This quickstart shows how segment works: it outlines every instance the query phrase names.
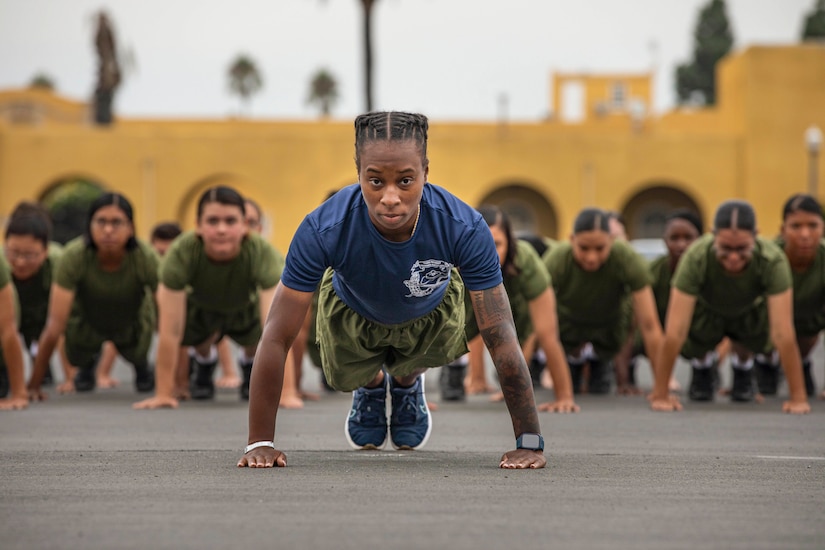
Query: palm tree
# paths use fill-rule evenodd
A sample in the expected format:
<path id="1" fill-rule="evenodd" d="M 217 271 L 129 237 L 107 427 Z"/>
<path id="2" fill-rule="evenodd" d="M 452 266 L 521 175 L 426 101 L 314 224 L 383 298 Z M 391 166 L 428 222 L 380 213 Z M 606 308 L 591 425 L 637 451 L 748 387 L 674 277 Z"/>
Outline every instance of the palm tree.
<path id="1" fill-rule="evenodd" d="M 29 84 L 29 88 L 44 89 L 42 90 L 54 91 L 55 87 L 54 80 L 48 75 L 44 73 L 37 73 L 31 80 Z"/>
<path id="2" fill-rule="evenodd" d="M 369 112 L 373 110 L 373 73 L 372 40 L 372 10 L 374 5 L 377 0 L 360 0 L 363 7 L 363 13 L 364 61 L 365 92 L 366 102 L 366 111 Z"/>
<path id="3" fill-rule="evenodd" d="M 364 48 L 364 85 L 366 104 L 366 112 L 372 111 L 373 107 L 373 67 L 372 44 L 372 14 L 373 6 L 379 0 L 360 0 L 363 8 L 363 26 Z"/>
<path id="4" fill-rule="evenodd" d="M 241 54 L 230 65 L 228 74 L 230 91 L 240 97 L 242 102 L 249 108 L 249 102 L 252 95 L 260 90 L 263 86 L 263 82 L 262 77 L 254 61 L 248 56 Z"/>
<path id="5" fill-rule="evenodd" d="M 337 101 L 339 97 L 336 80 L 327 70 L 322 68 L 315 73 L 310 83 L 310 91 L 307 102 L 311 104 L 315 104 L 320 107 L 322 117 L 329 117 L 333 104 Z"/>

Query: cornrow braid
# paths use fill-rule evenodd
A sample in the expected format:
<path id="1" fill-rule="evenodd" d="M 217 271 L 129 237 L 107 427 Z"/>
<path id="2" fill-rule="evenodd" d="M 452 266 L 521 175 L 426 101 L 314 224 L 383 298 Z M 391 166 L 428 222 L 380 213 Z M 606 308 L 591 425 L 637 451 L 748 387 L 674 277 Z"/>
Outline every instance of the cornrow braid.
<path id="1" fill-rule="evenodd" d="M 574 221 L 573 232 L 575 234 L 590 231 L 601 231 L 609 233 L 609 216 L 607 212 L 598 208 L 585 208 L 579 213 Z"/>
<path id="2" fill-rule="evenodd" d="M 714 219 L 714 231 L 718 231 L 724 229 L 743 230 L 756 233 L 756 222 L 755 213 L 752 206 L 746 201 L 734 199 L 723 202 L 717 209 Z"/>
<path id="3" fill-rule="evenodd" d="M 411 140 L 415 141 L 422 156 L 424 166 L 428 164 L 427 154 L 428 120 L 426 115 L 394 111 L 383 111 L 359 115 L 354 121 L 355 133 L 355 159 L 356 167 L 359 172 L 361 167 L 360 156 L 362 148 L 366 143 L 378 141 L 404 141 Z"/>

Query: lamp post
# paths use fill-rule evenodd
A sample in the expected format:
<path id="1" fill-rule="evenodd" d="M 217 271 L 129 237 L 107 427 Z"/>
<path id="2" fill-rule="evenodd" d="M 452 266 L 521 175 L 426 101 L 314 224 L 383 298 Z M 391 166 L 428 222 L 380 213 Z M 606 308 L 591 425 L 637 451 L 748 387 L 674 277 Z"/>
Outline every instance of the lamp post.
<path id="1" fill-rule="evenodd" d="M 805 130 L 805 140 L 808 152 L 809 161 L 808 174 L 808 191 L 811 196 L 818 200 L 818 157 L 820 149 L 822 145 L 823 135 L 819 127 L 815 125 L 812 125 Z"/>

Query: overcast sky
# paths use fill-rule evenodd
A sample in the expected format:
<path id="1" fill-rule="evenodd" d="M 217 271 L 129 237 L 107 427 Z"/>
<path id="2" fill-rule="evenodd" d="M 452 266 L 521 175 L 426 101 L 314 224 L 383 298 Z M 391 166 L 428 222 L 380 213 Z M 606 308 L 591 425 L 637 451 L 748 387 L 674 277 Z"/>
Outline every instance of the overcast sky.
<path id="1" fill-rule="evenodd" d="M 251 118 L 314 118 L 318 110 L 306 104 L 310 78 L 321 67 L 331 72 L 339 83 L 340 99 L 332 115 L 350 119 L 363 110 L 361 1 L 351 0 L 0 0 L 0 88 L 24 87 L 38 71 L 51 76 L 59 92 L 76 99 L 88 100 L 95 83 L 94 13 L 102 8 L 112 16 L 120 53 L 131 52 L 135 60 L 115 98 L 115 111 L 119 116 L 197 117 L 220 118 L 238 113 L 241 102 L 229 93 L 226 73 L 231 60 L 243 52 L 255 60 L 264 78 L 264 88 L 251 100 Z M 553 71 L 603 73 L 656 71 L 654 110 L 660 112 L 674 106 L 673 75 L 675 64 L 691 60 L 698 10 L 710 0 L 377 0 L 374 10 L 375 104 L 376 109 L 415 110 L 438 120 L 493 120 L 498 116 L 500 97 L 507 97 L 507 114 L 515 120 L 537 120 L 549 114 L 550 78 Z M 815 0 L 726 0 L 737 50 L 756 44 L 790 44 L 798 42 L 805 14 L 812 10 Z"/>

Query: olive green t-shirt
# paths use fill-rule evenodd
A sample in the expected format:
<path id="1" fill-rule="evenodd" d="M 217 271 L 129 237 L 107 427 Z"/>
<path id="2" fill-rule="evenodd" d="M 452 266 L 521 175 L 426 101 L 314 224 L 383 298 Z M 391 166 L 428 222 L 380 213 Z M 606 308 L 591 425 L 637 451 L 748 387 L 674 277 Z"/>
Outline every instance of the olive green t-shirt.
<path id="1" fill-rule="evenodd" d="M 214 262 L 207 257 L 202 240 L 193 231 L 182 234 L 176 239 L 164 257 L 160 269 L 160 280 L 168 288 L 178 291 L 187 290 L 189 301 L 204 310 L 227 313 L 246 308 L 250 302 L 258 302 L 258 290 L 272 288 L 279 282 L 284 266 L 284 256 L 257 234 L 251 233 L 244 239 L 240 252 L 233 260 L 222 263 Z"/>
<path id="2" fill-rule="evenodd" d="M 790 289 L 792 285 L 790 268 L 784 252 L 774 243 L 760 237 L 756 238 L 751 260 L 743 272 L 735 275 L 727 274 L 716 257 L 713 245 L 714 234 L 706 234 L 693 242 L 680 260 L 673 278 L 673 286 L 683 292 L 697 298 L 697 304 L 705 307 L 723 318 L 733 319 L 741 316 L 753 307 L 764 301 L 766 295 L 775 295 Z"/>
<path id="3" fill-rule="evenodd" d="M 825 326 L 825 241 L 820 241 L 813 263 L 804 271 L 799 272 L 791 269 L 793 285 L 794 305 L 794 322 L 798 335 L 811 336 L 818 332 L 821 327 Z M 784 249 L 784 242 L 780 237 L 774 241 L 780 248 Z"/>
<path id="4" fill-rule="evenodd" d="M 651 261 L 648 267 L 652 280 L 651 286 L 653 293 L 660 322 L 664 326 L 670 295 L 673 273 L 670 268 L 669 256 L 665 255 Z"/>
<path id="5" fill-rule="evenodd" d="M 514 319 L 515 326 L 520 340 L 524 339 L 534 332 L 529 307 L 529 303 L 543 293 L 550 285 L 550 278 L 545 267 L 535 250 L 528 242 L 521 240 L 516 240 L 517 249 L 514 260 L 514 264 L 519 271 L 518 275 L 511 277 L 504 277 L 504 285 L 507 292 Z"/>
<path id="6" fill-rule="evenodd" d="M 61 287 L 75 293 L 72 316 L 79 316 L 101 334 L 112 334 L 134 325 L 142 305 L 147 301 L 151 304 L 152 296 L 158 285 L 158 257 L 149 244 L 139 240 L 137 247 L 127 252 L 121 265 L 116 271 L 105 271 L 100 267 L 95 249 L 86 246 L 84 238 L 79 237 L 66 244 L 55 274 L 55 283 Z"/>
<path id="7" fill-rule="evenodd" d="M 20 333 L 26 337 L 28 342 L 38 338 L 46 323 L 48 310 L 51 285 L 58 265 L 64 249 L 59 243 L 53 242 L 48 246 L 46 259 L 37 273 L 27 280 L 21 280 L 14 278 L 15 287 L 19 298 L 21 310 Z"/>
<path id="8" fill-rule="evenodd" d="M 11 269 L 4 255 L 0 254 L 0 290 L 3 290 L 6 286 L 10 284 L 12 280 Z M 20 310 L 18 298 L 13 286 L 12 287 L 15 304 L 15 321 L 19 324 L 19 316 Z"/>
<path id="9" fill-rule="evenodd" d="M 540 258 L 530 243 L 517 239 L 514 263 L 519 272 L 516 276 L 504 277 L 503 282 L 509 301 L 519 342 L 523 343 L 534 331 L 529 307 L 529 303 L 543 293 L 550 285 L 549 275 Z M 479 332 L 469 296 L 469 291 L 465 290 L 465 311 L 466 333 L 468 340 L 476 336 Z"/>
<path id="10" fill-rule="evenodd" d="M 584 325 L 603 326 L 610 324 L 618 324 L 625 311 L 621 304 L 632 293 L 640 290 L 651 283 L 647 266 L 643 258 L 626 243 L 622 241 L 614 241 L 607 260 L 596 272 L 586 272 L 575 262 L 571 242 L 560 243 L 544 255 L 543 260 L 548 271 L 556 294 L 559 319 L 568 319 Z"/>

